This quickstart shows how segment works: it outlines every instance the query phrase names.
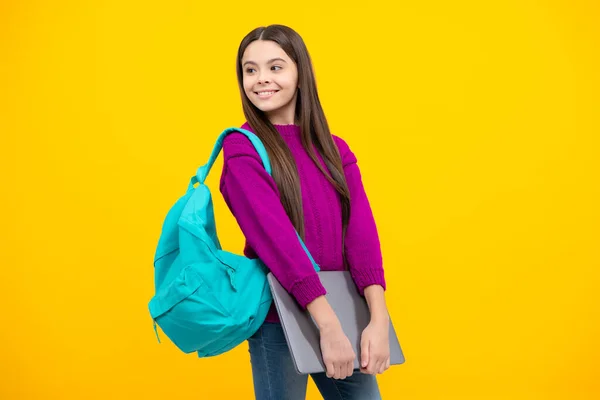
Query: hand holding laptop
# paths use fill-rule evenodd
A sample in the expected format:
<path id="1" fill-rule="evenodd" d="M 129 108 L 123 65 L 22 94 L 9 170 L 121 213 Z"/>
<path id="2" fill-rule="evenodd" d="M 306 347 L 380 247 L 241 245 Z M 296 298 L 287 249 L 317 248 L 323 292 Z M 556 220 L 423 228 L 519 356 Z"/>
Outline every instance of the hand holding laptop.
<path id="1" fill-rule="evenodd" d="M 372 316 L 365 298 L 359 295 L 349 271 L 321 271 L 317 273 L 328 294 L 323 298 L 317 298 L 308 306 L 309 310 L 302 310 L 295 300 L 281 285 L 270 271 L 267 276 L 269 284 L 296 370 L 300 374 L 324 372 L 328 371 L 324 357 L 333 357 L 326 360 L 334 365 L 333 376 L 347 376 L 347 370 L 342 370 L 350 362 L 354 371 L 363 369 L 359 361 L 369 358 L 365 371 L 377 373 L 382 366 L 387 367 L 389 357 L 389 365 L 403 364 L 405 359 L 389 314 Z M 338 321 L 337 333 L 326 333 L 321 328 L 332 321 Z M 354 356 L 351 361 L 349 352 L 341 335 L 349 342 Z M 310 313 L 311 305 L 317 305 L 319 311 Z M 387 340 L 383 328 L 383 324 L 388 330 Z M 331 342 L 331 356 L 326 344 Z M 322 341 L 324 335 L 327 343 Z M 373 309 L 380 309 L 376 305 Z"/>
<path id="2" fill-rule="evenodd" d="M 360 363 L 360 372 L 373 375 L 377 374 L 381 374 L 390 367 L 389 323 L 389 321 L 372 320 L 362 332 L 360 346 L 361 350 Z"/>
<path id="3" fill-rule="evenodd" d="M 325 368 L 326 375 L 335 379 L 343 379 L 351 375 L 354 368 L 354 362 L 356 355 L 348 338 L 344 332 L 338 318 L 328 302 L 325 296 L 320 296 L 307 305 L 307 309 L 319 330 L 320 344 L 320 348 Z"/>
<path id="4" fill-rule="evenodd" d="M 384 289 L 378 285 L 371 285 L 364 288 L 364 296 L 369 308 L 370 319 L 368 324 L 361 333 L 360 350 L 361 354 L 360 363 L 360 372 L 374 375 L 382 373 L 389 368 L 391 360 L 389 335 L 390 319 L 385 299 Z"/>
<path id="5" fill-rule="evenodd" d="M 350 376 L 353 372 L 356 355 L 349 340 L 343 331 L 341 324 L 325 297 L 321 295 L 306 307 L 319 329 L 320 337 L 320 348 L 327 376 L 337 379 L 343 379 Z M 372 319 L 369 324 L 363 331 L 361 335 L 360 352 L 360 372 L 374 375 L 383 373 L 389 366 L 389 318 Z"/>

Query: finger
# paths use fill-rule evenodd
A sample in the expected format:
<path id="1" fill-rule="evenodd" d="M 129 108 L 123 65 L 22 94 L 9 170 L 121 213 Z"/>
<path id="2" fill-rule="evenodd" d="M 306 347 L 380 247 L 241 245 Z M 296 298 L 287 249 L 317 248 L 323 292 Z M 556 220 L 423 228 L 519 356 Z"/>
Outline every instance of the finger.
<path id="1" fill-rule="evenodd" d="M 326 362 L 326 376 L 330 378 L 334 376 L 335 372 L 334 366 L 333 363 L 329 362 Z"/>
<path id="2" fill-rule="evenodd" d="M 341 364 L 340 362 L 340 375 L 339 379 L 344 379 L 348 376 L 347 373 L 347 364 L 346 362 L 342 362 Z"/>
<path id="3" fill-rule="evenodd" d="M 340 378 L 338 379 L 342 379 L 342 380 L 348 377 L 347 368 L 346 362 L 340 366 Z"/>
<path id="4" fill-rule="evenodd" d="M 371 371 L 373 371 L 373 375 L 377 375 L 377 374 L 379 371 L 379 365 L 382 363 L 379 361 L 374 359 L 373 364 L 371 368 Z"/>
<path id="5" fill-rule="evenodd" d="M 379 362 L 373 357 L 371 357 L 369 364 L 367 367 L 368 372 L 373 375 L 377 374 L 378 368 L 377 370 L 378 364 Z"/>
<path id="6" fill-rule="evenodd" d="M 341 366 L 339 362 L 335 364 L 335 370 L 334 379 L 340 379 L 341 377 Z"/>
<path id="7" fill-rule="evenodd" d="M 386 370 L 389 369 L 391 361 L 389 356 L 386 361 L 386 366 L 385 368 Z"/>
<path id="8" fill-rule="evenodd" d="M 356 360 L 356 354 L 353 350 L 352 353 L 352 357 L 348 364 L 349 364 L 349 372 L 348 376 L 350 376 L 353 374 L 354 370 L 354 364 Z"/>
<path id="9" fill-rule="evenodd" d="M 361 367 L 366 368 L 369 363 L 369 342 L 370 341 L 362 339 L 364 340 L 361 340 Z"/>
<path id="10" fill-rule="evenodd" d="M 383 361 L 379 366 L 378 370 L 378 374 L 382 374 L 385 371 L 386 367 L 386 361 Z"/>
<path id="11" fill-rule="evenodd" d="M 353 361 L 351 361 L 346 364 L 346 376 L 348 377 L 352 375 L 353 374 L 353 370 L 354 364 L 353 366 Z"/>

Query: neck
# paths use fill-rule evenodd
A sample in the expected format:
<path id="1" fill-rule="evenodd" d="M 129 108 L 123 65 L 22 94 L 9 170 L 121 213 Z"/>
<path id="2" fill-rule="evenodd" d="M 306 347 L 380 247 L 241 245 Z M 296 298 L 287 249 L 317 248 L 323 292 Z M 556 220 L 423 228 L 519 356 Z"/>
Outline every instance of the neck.
<path id="1" fill-rule="evenodd" d="M 293 116 L 291 117 L 287 117 L 269 116 L 269 121 L 274 125 L 299 125 L 299 122 L 294 120 Z"/>

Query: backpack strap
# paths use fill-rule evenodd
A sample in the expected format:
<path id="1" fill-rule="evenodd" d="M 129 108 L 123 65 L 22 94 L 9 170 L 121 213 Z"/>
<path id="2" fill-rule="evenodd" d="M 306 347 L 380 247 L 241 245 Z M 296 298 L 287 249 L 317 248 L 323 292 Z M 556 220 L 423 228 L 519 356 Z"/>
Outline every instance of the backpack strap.
<path id="1" fill-rule="evenodd" d="M 196 175 L 192 177 L 187 191 L 193 190 L 193 186 L 197 183 L 203 184 L 222 148 L 226 135 L 232 132 L 239 132 L 247 136 L 257 151 L 262 161 L 264 167 L 268 174 L 272 176 L 272 170 L 269 158 L 266 150 L 261 140 L 253 132 L 237 127 L 231 127 L 225 129 L 218 137 L 212 151 L 208 163 L 198 168 Z M 315 261 L 297 231 L 295 232 L 303 248 L 317 272 L 320 271 L 320 267 Z"/>
<path id="2" fill-rule="evenodd" d="M 215 144 L 208 162 L 207 164 L 198 168 L 197 173 L 195 177 L 197 182 L 205 183 L 204 182 L 222 148 L 226 135 L 232 132 L 239 132 L 247 136 L 257 151 L 268 174 L 272 176 L 272 168 L 265 148 L 261 140 L 253 133 L 244 129 L 235 127 L 231 127 L 224 130 L 219 136 Z"/>

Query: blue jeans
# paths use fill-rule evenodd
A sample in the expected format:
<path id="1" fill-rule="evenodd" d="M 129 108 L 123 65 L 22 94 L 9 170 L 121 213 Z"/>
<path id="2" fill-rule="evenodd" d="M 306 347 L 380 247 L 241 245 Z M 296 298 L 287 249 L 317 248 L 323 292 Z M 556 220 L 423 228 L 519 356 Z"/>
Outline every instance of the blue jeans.
<path id="1" fill-rule="evenodd" d="M 257 400 L 304 400 L 306 395 L 308 375 L 301 375 L 296 372 L 282 328 L 279 323 L 265 322 L 261 327 L 252 337 L 248 339 L 253 378 L 255 396 Z M 309 374 L 325 400 L 377 400 L 381 399 L 376 377 L 355 370 L 352 375 L 342 380 L 327 377 L 325 373 Z"/>

